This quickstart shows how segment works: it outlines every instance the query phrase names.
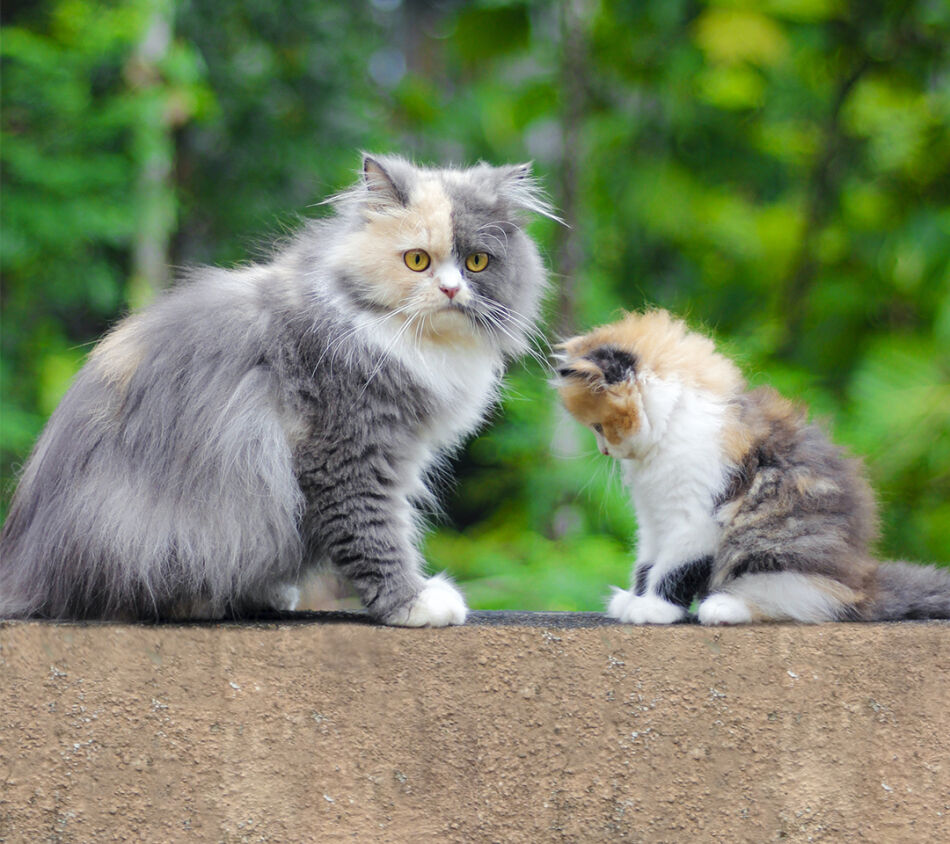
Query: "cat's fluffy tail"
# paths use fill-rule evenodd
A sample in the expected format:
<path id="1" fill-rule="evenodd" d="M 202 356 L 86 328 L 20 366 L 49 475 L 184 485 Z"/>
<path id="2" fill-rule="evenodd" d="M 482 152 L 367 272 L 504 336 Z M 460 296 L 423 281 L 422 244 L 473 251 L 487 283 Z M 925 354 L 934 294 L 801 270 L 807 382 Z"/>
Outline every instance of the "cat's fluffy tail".
<path id="1" fill-rule="evenodd" d="M 878 592 L 876 600 L 869 610 L 869 620 L 880 621 L 907 619 L 950 619 L 950 569 L 943 569 L 930 565 L 923 565 L 900 562 L 886 562 L 880 564 L 878 571 Z"/>

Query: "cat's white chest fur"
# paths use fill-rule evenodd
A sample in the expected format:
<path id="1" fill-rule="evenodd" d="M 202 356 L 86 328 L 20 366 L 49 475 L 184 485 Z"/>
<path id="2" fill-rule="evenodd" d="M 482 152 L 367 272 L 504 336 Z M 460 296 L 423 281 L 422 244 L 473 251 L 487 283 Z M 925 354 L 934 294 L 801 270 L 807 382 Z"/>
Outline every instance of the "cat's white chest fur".
<path id="1" fill-rule="evenodd" d="M 400 323 L 387 323 L 376 326 L 368 338 L 387 356 L 398 360 L 433 397 L 435 406 L 432 413 L 423 423 L 419 445 L 420 451 L 416 458 L 420 465 L 428 463 L 437 451 L 454 448 L 467 435 L 478 427 L 496 397 L 503 370 L 501 355 L 475 339 L 467 342 L 425 338 L 419 338 L 401 328 Z"/>
<path id="2" fill-rule="evenodd" d="M 479 426 L 496 396 L 502 373 L 501 361 L 497 355 L 480 346 L 452 347 L 438 347 L 432 348 L 421 348 L 417 354 L 422 366 L 417 372 L 435 398 L 439 407 L 425 426 L 426 438 L 437 448 L 453 447 L 461 439 Z"/>

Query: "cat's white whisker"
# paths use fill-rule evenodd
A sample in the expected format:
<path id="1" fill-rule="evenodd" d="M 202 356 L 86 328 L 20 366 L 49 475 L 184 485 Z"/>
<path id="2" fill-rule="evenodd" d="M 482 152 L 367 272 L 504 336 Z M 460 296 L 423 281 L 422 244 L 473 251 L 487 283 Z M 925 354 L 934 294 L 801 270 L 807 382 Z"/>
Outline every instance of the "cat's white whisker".
<path id="1" fill-rule="evenodd" d="M 500 251 L 503 254 L 507 252 L 509 245 L 507 232 L 503 226 L 494 222 L 485 224 L 476 231 L 497 243 Z M 491 233 L 492 230 L 497 230 L 502 235 L 500 237 Z"/>
<path id="2" fill-rule="evenodd" d="M 409 317 L 397 331 L 392 339 L 380 355 L 378 361 L 363 385 L 356 397 L 356 402 L 361 399 L 370 385 L 386 363 L 388 363 L 392 352 L 407 331 L 412 327 L 414 320 L 418 318 L 418 314 L 410 314 Z"/>
<path id="3" fill-rule="evenodd" d="M 323 353 L 314 365 L 313 374 L 315 375 L 325 357 L 329 356 L 331 364 L 337 351 L 344 347 L 353 336 L 361 332 L 369 331 L 380 326 L 393 318 L 410 311 L 412 304 L 407 303 L 400 307 L 364 321 L 358 322 L 350 328 L 328 343 Z"/>

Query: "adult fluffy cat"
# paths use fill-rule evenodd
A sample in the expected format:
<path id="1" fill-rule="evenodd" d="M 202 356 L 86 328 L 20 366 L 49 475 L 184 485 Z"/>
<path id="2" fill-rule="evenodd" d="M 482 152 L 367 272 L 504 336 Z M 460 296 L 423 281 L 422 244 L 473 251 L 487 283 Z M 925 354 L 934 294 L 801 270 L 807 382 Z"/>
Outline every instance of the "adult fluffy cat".
<path id="1" fill-rule="evenodd" d="M 219 615 L 293 606 L 300 572 L 327 560 L 351 581 L 371 615 L 386 623 L 412 626 L 458 624 L 466 618 L 464 599 L 445 578 L 423 578 L 413 503 L 426 498 L 425 473 L 479 424 L 496 395 L 505 359 L 523 351 L 536 316 L 545 276 L 536 247 L 523 231 L 523 211 L 551 214 L 525 166 L 422 170 L 397 157 L 366 157 L 358 185 L 333 200 L 337 214 L 310 225 L 268 264 L 232 270 L 206 269 L 120 325 L 98 345 L 50 420 L 23 473 L 0 543 L 0 616 L 157 618 Z"/>
<path id="2" fill-rule="evenodd" d="M 747 391 L 739 369 L 716 351 L 712 343 L 663 311 L 635 314 L 564 343 L 558 387 L 567 409 L 581 422 L 593 428 L 601 451 L 620 460 L 638 518 L 638 556 L 632 590 L 616 590 L 607 615 L 632 623 L 670 623 L 683 619 L 694 596 L 699 598 L 699 620 L 710 625 L 785 618 L 804 622 L 950 617 L 950 572 L 904 563 L 876 563 L 869 548 L 876 531 L 874 500 L 858 462 L 830 443 L 821 428 L 807 423 L 804 414 L 770 388 Z"/>

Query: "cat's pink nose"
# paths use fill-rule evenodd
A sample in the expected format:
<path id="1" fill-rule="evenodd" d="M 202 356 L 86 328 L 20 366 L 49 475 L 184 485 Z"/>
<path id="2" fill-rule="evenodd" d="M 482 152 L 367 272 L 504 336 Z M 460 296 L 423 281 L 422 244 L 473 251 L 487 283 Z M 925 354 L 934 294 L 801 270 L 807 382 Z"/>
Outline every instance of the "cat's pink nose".
<path id="1" fill-rule="evenodd" d="M 610 455 L 609 454 L 609 450 L 607 446 L 606 445 L 601 448 L 601 453 L 606 456 Z"/>
<path id="2" fill-rule="evenodd" d="M 444 293 L 451 301 L 459 290 L 459 285 L 453 285 L 442 283 L 439 286 L 440 291 Z"/>

